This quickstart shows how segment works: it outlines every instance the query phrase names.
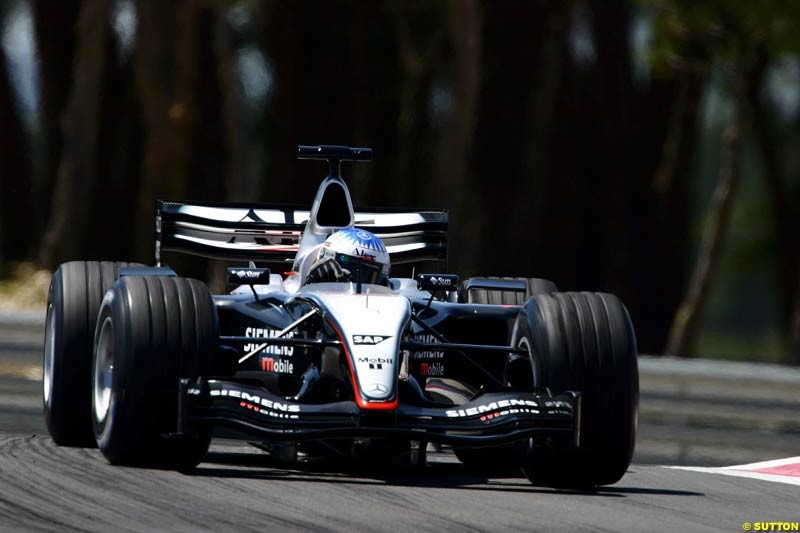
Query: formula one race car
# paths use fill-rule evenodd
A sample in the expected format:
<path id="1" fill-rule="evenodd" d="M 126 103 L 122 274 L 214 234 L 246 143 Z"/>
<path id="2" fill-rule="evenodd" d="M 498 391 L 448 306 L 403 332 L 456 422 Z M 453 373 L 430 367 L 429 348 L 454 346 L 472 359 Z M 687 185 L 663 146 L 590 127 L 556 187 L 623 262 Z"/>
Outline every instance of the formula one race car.
<path id="1" fill-rule="evenodd" d="M 353 209 L 350 194 L 340 174 L 340 161 L 372 160 L 370 149 L 335 146 L 300 146 L 299 158 L 328 160 L 330 170 L 309 210 L 263 205 L 157 202 L 155 267 L 111 262 L 73 262 L 62 264 L 53 277 L 48 305 L 44 359 L 44 409 L 49 432 L 57 445 L 97 446 L 112 464 L 153 465 L 181 469 L 194 468 L 205 456 L 212 436 L 241 438 L 279 456 L 308 457 L 325 452 L 353 458 L 365 453 L 424 464 L 427 443 L 447 444 L 465 464 L 518 464 L 534 484 L 581 487 L 616 483 L 625 473 L 633 454 L 638 410 L 637 344 L 627 310 L 610 294 L 561 292 L 547 279 L 475 277 L 459 283 L 456 275 L 441 273 L 447 254 L 447 212 L 434 210 L 398 212 Z M 179 277 L 160 261 L 165 250 L 240 261 L 226 272 L 231 294 L 213 295 L 201 281 Z M 396 270 L 427 264 L 434 273 L 390 278 L 390 264 Z M 263 265 L 278 265 L 278 275 Z"/>

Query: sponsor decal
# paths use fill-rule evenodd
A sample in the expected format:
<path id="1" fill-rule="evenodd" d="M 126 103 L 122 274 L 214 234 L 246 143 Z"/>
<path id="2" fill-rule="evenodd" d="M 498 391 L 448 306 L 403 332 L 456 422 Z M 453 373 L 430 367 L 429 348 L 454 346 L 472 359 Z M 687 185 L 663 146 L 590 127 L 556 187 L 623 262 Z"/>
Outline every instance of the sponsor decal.
<path id="1" fill-rule="evenodd" d="M 354 249 L 354 255 L 368 260 L 375 261 L 377 256 L 371 253 L 365 249 L 356 247 Z"/>
<path id="2" fill-rule="evenodd" d="M 267 372 L 272 372 L 276 373 L 289 374 L 293 373 L 293 363 L 290 361 L 282 359 L 275 359 L 271 357 L 261 357 L 261 370 Z"/>
<path id="3" fill-rule="evenodd" d="M 235 272 L 237 277 L 241 279 L 247 280 L 258 279 L 261 277 L 261 273 L 257 271 L 247 270 L 240 270 Z"/>
<path id="4" fill-rule="evenodd" d="M 249 285 L 263 283 L 269 284 L 270 276 L 270 270 L 265 268 L 226 268 L 228 283 L 236 283 Z"/>
<path id="5" fill-rule="evenodd" d="M 511 414 L 539 414 L 539 410 L 530 409 L 528 408 L 518 409 L 510 409 L 481 416 L 479 421 L 487 422 L 497 418 Z"/>
<path id="6" fill-rule="evenodd" d="M 244 336 L 249 337 L 267 338 L 276 336 L 281 331 L 262 328 L 246 327 Z M 267 346 L 258 353 L 267 354 L 288 356 L 292 356 L 294 352 L 294 347 L 290 346 Z M 243 347 L 244 352 L 249 353 L 257 348 L 259 344 L 247 343 Z M 284 335 L 284 338 L 291 338 L 297 336 L 297 330 L 294 330 Z"/>
<path id="7" fill-rule="evenodd" d="M 353 344 L 358 345 L 376 345 L 392 337 L 391 336 L 381 335 L 353 335 Z"/>
<path id="8" fill-rule="evenodd" d="M 538 407 L 537 402 L 531 400 L 515 399 L 501 400 L 464 409 L 447 410 L 445 413 L 447 417 L 456 418 L 477 416 L 482 415 L 481 420 L 489 420 L 493 418 L 510 414 L 524 413 L 535 414 L 539 414 L 538 409 L 530 409 Z"/>
<path id="9" fill-rule="evenodd" d="M 442 362 L 432 362 L 430 363 L 422 363 L 420 366 L 420 372 L 421 376 L 426 377 L 439 377 L 444 376 L 445 372 L 444 366 Z"/>
<path id="10" fill-rule="evenodd" d="M 384 394 L 388 392 L 388 387 L 382 384 L 378 383 L 374 383 L 370 385 L 369 386 L 367 390 L 369 393 L 373 393 Z"/>
<path id="11" fill-rule="evenodd" d="M 421 351 L 412 353 L 412 359 L 440 359 L 444 357 L 444 352 L 440 351 Z M 414 341 L 425 344 L 436 344 L 440 342 L 434 335 L 428 334 L 420 334 L 412 336 Z"/>
<path id="12" fill-rule="evenodd" d="M 438 274 L 420 274 L 418 277 L 418 286 L 423 290 L 430 290 L 434 291 L 447 290 L 456 290 L 458 282 L 458 275 Z"/>
<path id="13" fill-rule="evenodd" d="M 274 411 L 263 408 L 255 404 L 250 403 L 245 401 L 240 401 L 240 407 L 256 412 L 263 415 L 272 417 L 276 418 L 289 419 L 298 419 L 300 415 Z"/>
<path id="14" fill-rule="evenodd" d="M 209 394 L 213 397 L 225 397 L 239 399 L 245 402 L 260 406 L 273 411 L 287 413 L 287 414 L 296 413 L 301 411 L 300 405 L 280 402 L 271 400 L 257 395 L 253 395 L 240 390 L 228 388 L 212 389 Z"/>
<path id="15" fill-rule="evenodd" d="M 391 365 L 393 362 L 393 358 L 387 357 L 357 357 L 357 362 L 361 364 L 368 364 L 370 369 L 374 370 L 377 369 L 379 370 L 382 369 L 384 364 Z"/>

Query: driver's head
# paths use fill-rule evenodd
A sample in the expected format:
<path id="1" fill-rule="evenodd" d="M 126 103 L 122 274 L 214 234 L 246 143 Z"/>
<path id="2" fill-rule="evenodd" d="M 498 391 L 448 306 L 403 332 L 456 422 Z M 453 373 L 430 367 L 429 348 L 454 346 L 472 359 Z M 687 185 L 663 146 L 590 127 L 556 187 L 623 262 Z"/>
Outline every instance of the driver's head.
<path id="1" fill-rule="evenodd" d="M 318 261 L 329 258 L 334 260 L 344 271 L 349 271 L 349 276 L 342 281 L 347 281 L 387 285 L 390 269 L 390 257 L 382 240 L 369 231 L 353 228 L 347 228 L 331 234 L 322 245 L 319 252 Z"/>

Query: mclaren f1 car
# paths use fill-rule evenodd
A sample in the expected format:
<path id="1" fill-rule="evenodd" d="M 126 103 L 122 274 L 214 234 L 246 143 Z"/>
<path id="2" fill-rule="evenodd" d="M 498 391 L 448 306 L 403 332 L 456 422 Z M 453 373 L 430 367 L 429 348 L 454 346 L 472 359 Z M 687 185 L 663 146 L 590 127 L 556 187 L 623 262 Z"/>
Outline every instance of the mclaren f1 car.
<path id="1" fill-rule="evenodd" d="M 48 432 L 59 446 L 97 446 L 111 464 L 151 465 L 187 470 L 202 462 L 212 437 L 239 438 L 272 452 L 332 453 L 355 458 L 369 449 L 423 463 L 427 443 L 446 445 L 466 464 L 517 464 L 534 484 L 582 487 L 616 483 L 628 469 L 635 445 L 638 402 L 637 348 L 631 320 L 623 304 L 610 293 L 559 292 L 551 281 L 533 278 L 459 277 L 446 271 L 448 214 L 441 210 L 355 210 L 340 171 L 341 162 L 371 160 L 370 149 L 323 145 L 298 147 L 299 158 L 326 160 L 330 168 L 309 210 L 270 205 L 156 202 L 155 266 L 112 262 L 72 262 L 61 265 L 51 282 L 46 322 L 43 398 Z M 214 296 L 203 282 L 181 277 L 161 262 L 164 252 L 181 252 L 231 261 L 226 273 L 230 292 Z"/>

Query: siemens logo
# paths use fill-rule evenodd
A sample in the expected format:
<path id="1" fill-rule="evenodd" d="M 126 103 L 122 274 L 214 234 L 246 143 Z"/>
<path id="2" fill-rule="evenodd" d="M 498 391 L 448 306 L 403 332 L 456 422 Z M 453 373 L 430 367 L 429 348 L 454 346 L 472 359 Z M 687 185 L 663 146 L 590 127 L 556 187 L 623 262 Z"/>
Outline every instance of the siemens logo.
<path id="1" fill-rule="evenodd" d="M 445 414 L 449 417 L 463 417 L 476 416 L 481 414 L 495 411 L 511 407 L 538 407 L 537 403 L 531 400 L 511 399 L 509 400 L 503 400 L 465 409 L 451 410 L 447 410 Z M 534 414 L 538 414 L 538 411 L 530 411 Z"/>

